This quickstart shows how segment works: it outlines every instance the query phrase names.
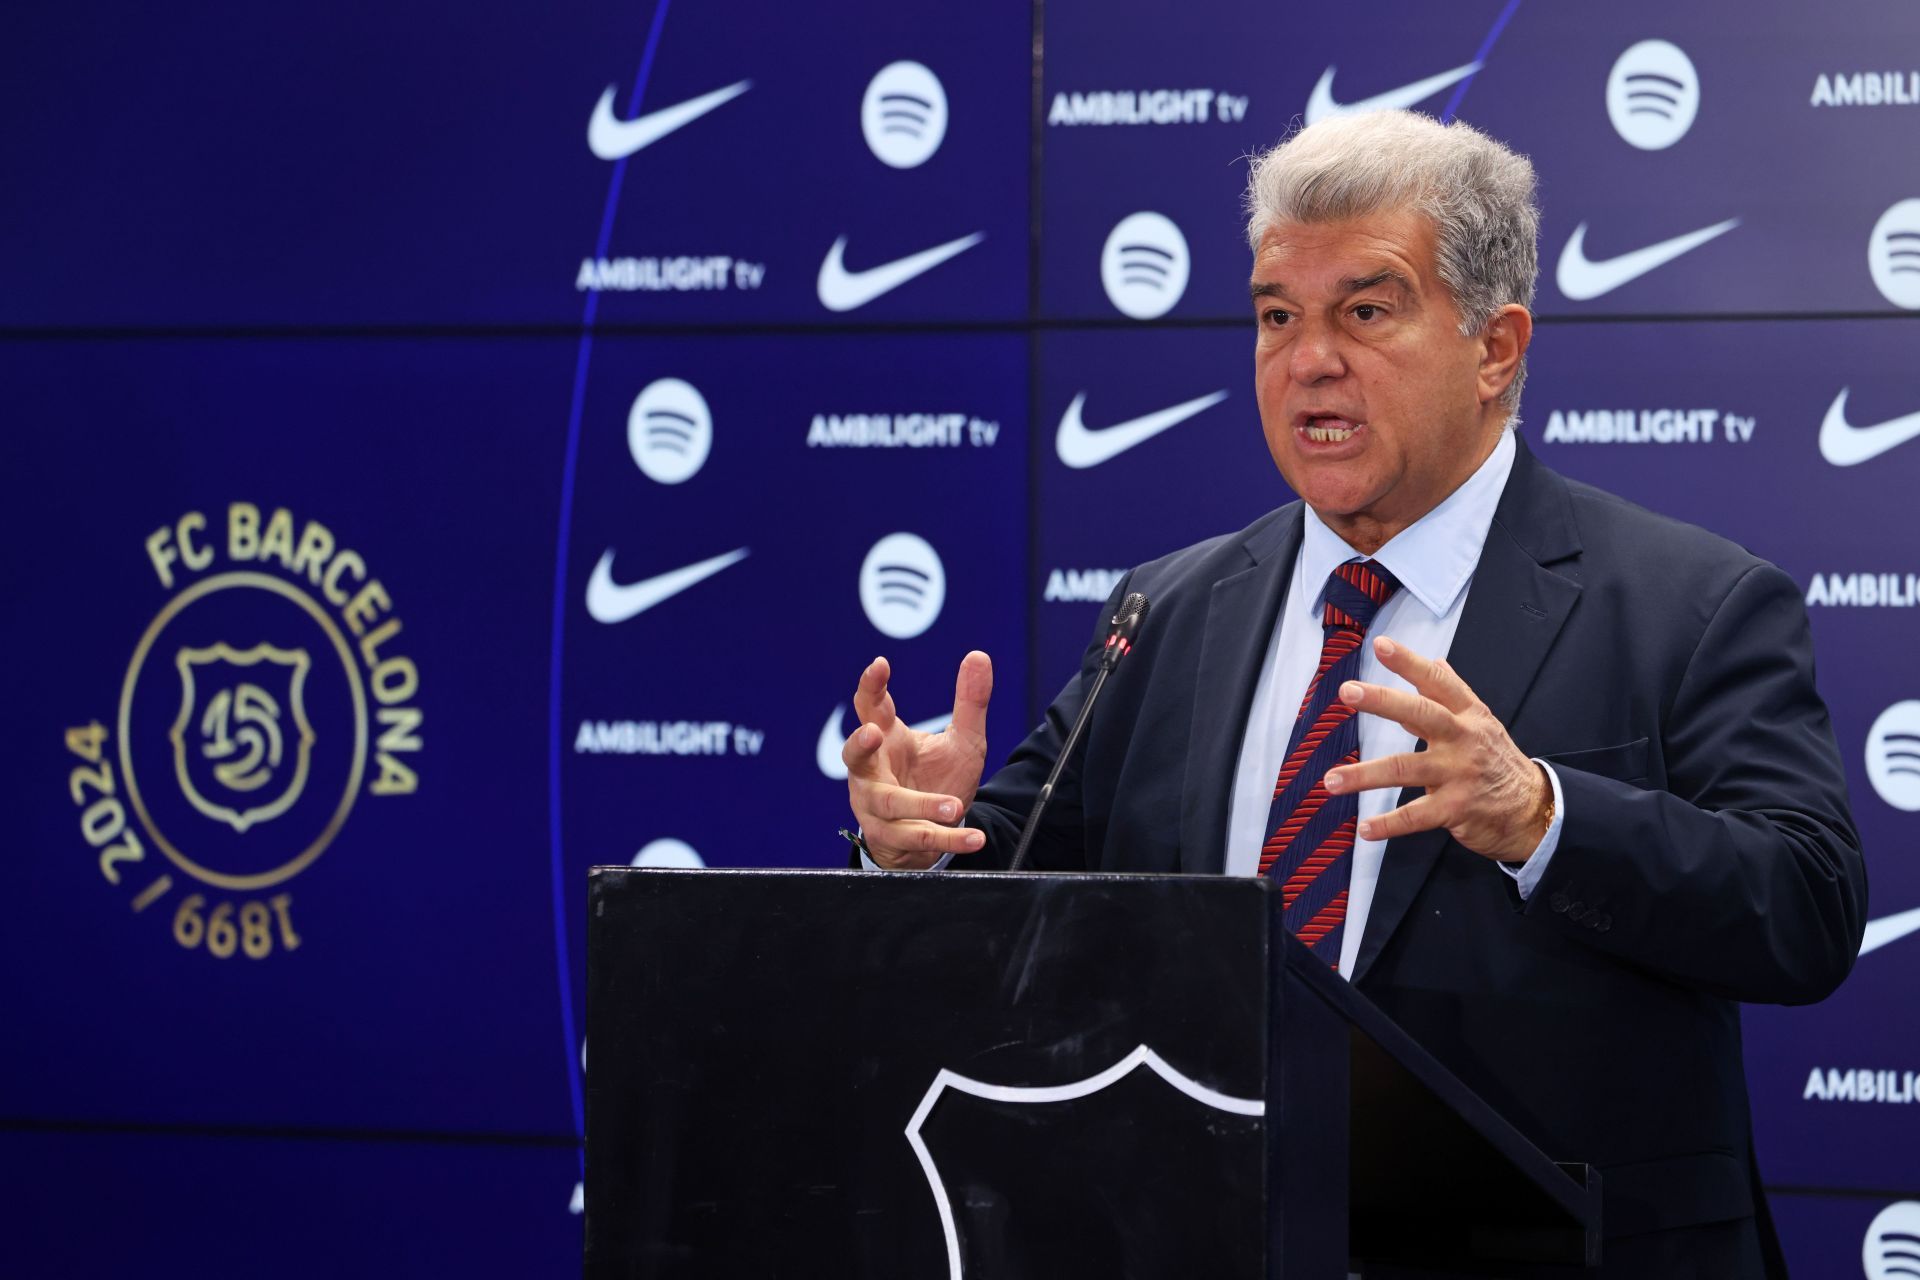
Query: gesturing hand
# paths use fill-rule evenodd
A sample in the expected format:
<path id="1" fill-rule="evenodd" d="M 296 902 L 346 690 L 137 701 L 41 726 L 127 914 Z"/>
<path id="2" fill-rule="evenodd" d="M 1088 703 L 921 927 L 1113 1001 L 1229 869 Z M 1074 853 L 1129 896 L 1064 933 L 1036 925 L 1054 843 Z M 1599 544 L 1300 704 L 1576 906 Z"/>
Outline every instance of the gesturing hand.
<path id="1" fill-rule="evenodd" d="M 888 689 L 890 666 L 884 657 L 877 658 L 862 672 L 853 701 L 862 723 L 848 738 L 842 754 L 847 767 L 850 801 L 874 861 L 889 869 L 923 869 L 934 864 L 944 852 L 971 853 L 985 845 L 981 831 L 955 827 L 979 787 L 986 756 L 985 720 L 992 686 L 992 666 L 987 654 L 975 650 L 964 657 L 957 676 L 952 722 L 940 733 L 917 732 L 898 715 Z"/>
<path id="2" fill-rule="evenodd" d="M 1391 719 L 1428 743 L 1425 751 L 1387 756 L 1330 771 L 1325 781 L 1330 794 L 1382 788 L 1424 787 L 1425 794 L 1358 827 L 1361 838 L 1382 840 L 1441 827 L 1463 846 L 1490 859 L 1515 862 L 1530 857 L 1544 833 L 1552 792 L 1546 774 L 1513 743 L 1504 726 L 1445 661 L 1425 658 L 1383 636 L 1373 640 L 1375 652 L 1386 667 L 1412 684 L 1417 693 L 1349 680 L 1338 693 L 1343 702 L 1357 710 Z"/>

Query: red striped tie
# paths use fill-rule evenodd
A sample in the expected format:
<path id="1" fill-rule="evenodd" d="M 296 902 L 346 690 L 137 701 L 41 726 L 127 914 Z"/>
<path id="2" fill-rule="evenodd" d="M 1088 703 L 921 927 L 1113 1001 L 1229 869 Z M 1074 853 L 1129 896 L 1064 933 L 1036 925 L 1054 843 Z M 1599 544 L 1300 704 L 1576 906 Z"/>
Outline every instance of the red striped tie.
<path id="1" fill-rule="evenodd" d="M 1323 609 L 1324 643 L 1317 671 L 1306 692 L 1274 790 L 1266 839 L 1260 852 L 1259 871 L 1282 882 L 1284 924 L 1337 969 L 1345 919 L 1358 805 L 1355 792 L 1330 797 L 1323 784 L 1326 773 L 1336 766 L 1358 762 L 1358 727 L 1351 708 L 1337 698 L 1341 683 L 1358 675 L 1363 657 L 1361 644 L 1376 613 L 1401 585 L 1381 564 L 1355 561 L 1338 566 L 1328 578 Z"/>

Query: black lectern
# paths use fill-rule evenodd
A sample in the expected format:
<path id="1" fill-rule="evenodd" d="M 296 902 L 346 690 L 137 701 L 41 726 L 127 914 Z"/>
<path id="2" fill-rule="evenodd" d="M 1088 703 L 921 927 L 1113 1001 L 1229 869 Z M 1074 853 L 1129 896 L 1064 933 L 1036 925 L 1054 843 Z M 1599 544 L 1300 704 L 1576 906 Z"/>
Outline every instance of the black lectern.
<path id="1" fill-rule="evenodd" d="M 1404 1264 L 1476 1277 L 1505 1262 L 1565 1264 L 1571 1277 L 1598 1259 L 1599 1179 L 1583 1166 L 1555 1165 L 1280 927 L 1280 898 L 1267 880 L 1190 876 L 601 870 L 592 872 L 588 945 L 586 1276 L 1157 1277 L 1281 1277 L 1322 1280 Z"/>

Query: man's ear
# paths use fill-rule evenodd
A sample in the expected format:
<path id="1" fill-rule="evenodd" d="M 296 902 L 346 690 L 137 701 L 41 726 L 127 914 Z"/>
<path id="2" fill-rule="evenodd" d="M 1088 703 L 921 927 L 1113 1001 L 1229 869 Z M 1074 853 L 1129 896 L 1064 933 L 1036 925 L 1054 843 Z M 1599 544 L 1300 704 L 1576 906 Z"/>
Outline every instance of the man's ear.
<path id="1" fill-rule="evenodd" d="M 1529 310 L 1517 304 L 1508 304 L 1497 311 L 1481 333 L 1481 356 L 1478 373 L 1478 394 L 1482 404 L 1495 400 L 1511 384 L 1530 342 L 1533 323 Z"/>

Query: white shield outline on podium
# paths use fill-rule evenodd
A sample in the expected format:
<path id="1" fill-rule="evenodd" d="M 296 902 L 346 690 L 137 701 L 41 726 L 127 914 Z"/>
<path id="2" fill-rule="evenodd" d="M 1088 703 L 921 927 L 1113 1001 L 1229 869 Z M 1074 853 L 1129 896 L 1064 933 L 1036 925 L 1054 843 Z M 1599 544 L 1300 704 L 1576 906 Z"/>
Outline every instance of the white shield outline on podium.
<path id="1" fill-rule="evenodd" d="M 963 1280 L 957 1231 L 947 1191 L 920 1130 L 942 1092 L 949 1088 L 983 1099 L 1022 1104 L 1036 1104 L 1072 1100 L 1100 1092 L 1144 1064 L 1178 1091 L 1208 1107 L 1243 1116 L 1264 1117 L 1264 1100 L 1236 1097 L 1205 1087 L 1173 1067 L 1144 1043 L 1107 1069 L 1081 1080 L 1058 1086 L 1013 1086 L 988 1084 L 943 1068 L 939 1071 L 904 1131 L 929 1182 L 941 1220 L 951 1280 Z"/>

